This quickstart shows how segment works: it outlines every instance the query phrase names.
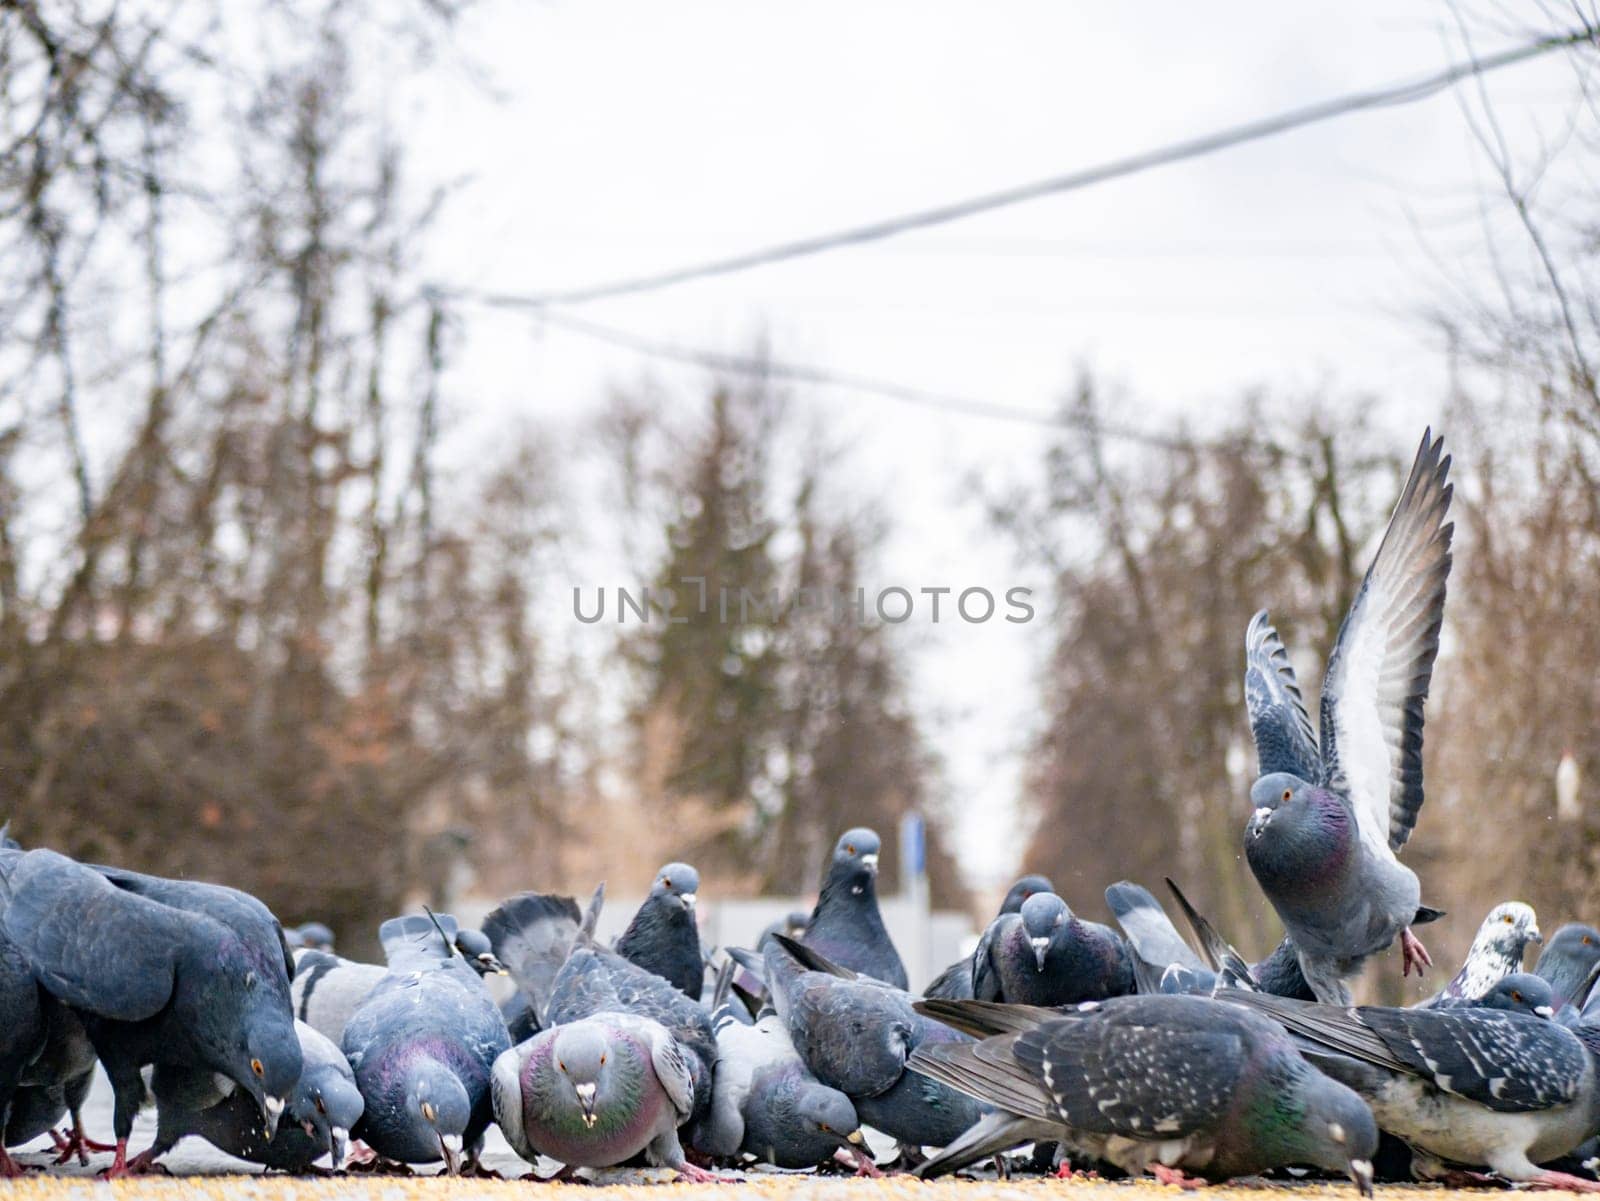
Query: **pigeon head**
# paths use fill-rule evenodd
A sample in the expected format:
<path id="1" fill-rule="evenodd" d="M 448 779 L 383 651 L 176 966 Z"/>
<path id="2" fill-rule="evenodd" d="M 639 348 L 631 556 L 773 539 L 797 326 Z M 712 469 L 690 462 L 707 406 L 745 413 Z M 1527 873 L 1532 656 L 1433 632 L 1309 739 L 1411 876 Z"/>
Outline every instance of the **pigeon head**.
<path id="1" fill-rule="evenodd" d="M 1569 1001 L 1581 1006 L 1586 998 L 1577 994 L 1600 958 L 1600 931 L 1584 923 L 1570 923 L 1563 926 L 1548 940 L 1534 968 L 1535 973 L 1550 982 L 1558 1003 Z"/>
<path id="2" fill-rule="evenodd" d="M 1541 978 L 1530 973 L 1518 972 L 1504 977 L 1485 993 L 1476 1003 L 1478 1007 L 1526 1013 L 1545 1018 L 1552 1017 L 1555 1011 L 1554 995 L 1551 985 Z"/>
<path id="3" fill-rule="evenodd" d="M 1050 893 L 1054 891 L 1052 883 L 1047 877 L 1040 875 L 1030 875 L 1021 878 L 1013 884 L 1003 901 L 999 911 L 1001 915 L 1019 913 L 1025 900 L 1038 893 Z"/>
<path id="4" fill-rule="evenodd" d="M 258 967 L 247 944 L 227 939 L 205 954 L 186 983 L 182 971 L 176 1005 L 186 1014 L 185 1026 L 207 1066 L 236 1082 L 256 1103 L 263 1114 L 267 1138 L 271 1138 L 302 1070 L 302 1054 L 282 966 Z"/>
<path id="5" fill-rule="evenodd" d="M 414 1059 L 403 1075 L 403 1090 L 397 1115 L 387 1132 L 386 1154 L 405 1162 L 423 1163 L 443 1159 L 448 1174 L 455 1175 L 459 1170 L 463 1147 L 463 1134 L 471 1117 L 471 1103 L 465 1087 L 457 1076 L 438 1060 L 425 1055 Z"/>
<path id="6" fill-rule="evenodd" d="M 480 930 L 467 928 L 458 930 L 455 939 L 455 946 L 467 962 L 480 976 L 499 975 L 509 975 L 508 969 L 494 954 L 489 938 Z"/>
<path id="7" fill-rule="evenodd" d="M 593 1129 L 611 1101 L 625 1090 L 620 1078 L 627 1056 L 620 1056 L 613 1047 L 608 1030 L 598 1022 L 580 1021 L 559 1028 L 552 1050 L 552 1057 L 565 1085 L 572 1090 L 586 1128 Z"/>
<path id="8" fill-rule="evenodd" d="M 1539 943 L 1543 941 L 1534 910 L 1527 904 L 1513 901 L 1499 904 L 1488 914 L 1475 937 L 1469 957 L 1481 953 L 1499 955 L 1512 962 L 1520 964 L 1524 950 L 1529 943 Z"/>
<path id="9" fill-rule="evenodd" d="M 699 887 L 699 878 L 697 870 L 688 864 L 674 862 L 663 866 L 657 874 L 651 890 L 651 897 L 676 897 L 686 912 L 693 913 L 696 904 Z"/>
<path id="10" fill-rule="evenodd" d="M 859 895 L 872 885 L 878 871 L 881 846 L 879 836 L 871 829 L 860 827 L 846 831 L 836 843 L 829 871 L 829 883 L 837 882 L 847 885 L 853 894 Z"/>
<path id="11" fill-rule="evenodd" d="M 364 1101 L 354 1081 L 331 1063 L 308 1063 L 289 1101 L 289 1113 L 315 1145 L 328 1148 L 331 1167 L 336 1170 L 343 1165 L 349 1132 L 364 1112 Z"/>
<path id="12" fill-rule="evenodd" d="M 820 1082 L 802 1069 L 785 1074 L 760 1106 L 747 1117 L 747 1144 L 782 1168 L 812 1167 L 827 1161 L 841 1148 L 859 1148 L 864 1144 L 855 1107 L 846 1095 Z"/>
<path id="13" fill-rule="evenodd" d="M 1260 1141 L 1280 1162 L 1304 1164 L 1347 1175 L 1367 1198 L 1372 1196 L 1373 1160 L 1379 1141 L 1378 1128 L 1370 1107 L 1355 1091 L 1312 1068 L 1296 1055 L 1288 1086 L 1262 1090 L 1258 1104 L 1242 1125 L 1257 1132 Z"/>
<path id="14" fill-rule="evenodd" d="M 320 922 L 313 921 L 304 924 L 295 931 L 299 939 L 298 945 L 317 950 L 333 950 L 335 941 L 333 932 L 328 926 Z"/>
<path id="15" fill-rule="evenodd" d="M 1342 869 L 1355 846 L 1354 815 L 1339 797 L 1290 773 L 1272 773 L 1257 779 L 1250 792 L 1253 812 L 1245 831 L 1246 858 L 1259 880 L 1273 888 L 1290 892 L 1320 886 Z"/>
<path id="16" fill-rule="evenodd" d="M 1061 898 L 1052 892 L 1046 891 L 1033 894 L 1022 904 L 1020 912 L 1023 927 L 1033 952 L 1038 970 L 1043 973 L 1048 954 L 1055 936 L 1071 917 L 1070 909 Z"/>

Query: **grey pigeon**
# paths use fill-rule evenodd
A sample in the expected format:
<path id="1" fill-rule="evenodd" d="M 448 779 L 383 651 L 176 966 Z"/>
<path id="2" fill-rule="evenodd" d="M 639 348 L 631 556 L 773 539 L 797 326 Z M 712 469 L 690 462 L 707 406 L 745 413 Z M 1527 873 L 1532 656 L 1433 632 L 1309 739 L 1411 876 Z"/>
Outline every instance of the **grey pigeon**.
<path id="1" fill-rule="evenodd" d="M 304 924 L 293 930 L 298 946 L 313 950 L 334 951 L 335 937 L 330 927 L 320 922 L 313 921 Z"/>
<path id="2" fill-rule="evenodd" d="M 672 1168 L 691 1181 L 720 1179 L 685 1160 L 677 1128 L 689 1121 L 695 1104 L 695 1084 L 688 1053 L 659 1022 L 628 1012 L 604 1012 L 538 1032 L 534 1037 L 503 1053 L 494 1064 L 493 1094 L 496 1119 L 511 1148 L 530 1162 L 545 1154 L 570 1168 L 614 1166 L 643 1152 L 653 1164 Z"/>
<path id="3" fill-rule="evenodd" d="M 1225 983 L 1285 995 L 1313 999 L 1291 942 L 1283 940 L 1266 959 L 1237 969 L 1243 958 L 1212 929 L 1170 878 L 1165 881 L 1206 952 L 1204 957 L 1189 947 L 1154 896 L 1142 886 L 1124 880 L 1107 888 L 1106 901 L 1125 933 L 1141 992 L 1198 995 L 1210 995 L 1217 985 L 1217 969 L 1225 957 L 1236 961 L 1236 972 L 1226 976 Z"/>
<path id="4" fill-rule="evenodd" d="M 1581 994 L 1583 985 L 1600 960 L 1600 931 L 1583 923 L 1569 923 L 1559 928 L 1546 945 L 1535 964 L 1534 972 L 1552 984 L 1558 1007 L 1569 1002 L 1582 1009 L 1587 997 Z"/>
<path id="5" fill-rule="evenodd" d="M 1091 1003 L 1065 1013 L 972 1001 L 925 1001 L 917 1008 L 984 1039 L 979 1043 L 918 1049 L 911 1067 L 994 1105 L 994 1113 L 918 1171 L 933 1177 L 1030 1140 L 1053 1138 L 1073 1157 L 1107 1161 L 1134 1177 L 1148 1171 L 1167 1183 L 1185 1183 L 1187 1172 L 1218 1181 L 1282 1166 L 1309 1165 L 1349 1174 L 1368 1195 L 1379 1130 L 1362 1098 L 1309 1065 L 1280 1025 L 1207 997 L 1147 995 Z"/>
<path id="6" fill-rule="evenodd" d="M 488 1079 L 495 1059 L 511 1045 L 505 1023 L 476 972 L 455 952 L 454 932 L 427 917 L 406 917 L 387 920 L 380 929 L 389 972 L 359 1003 L 344 1029 L 341 1046 L 352 1067 L 366 1107 L 354 1134 L 382 1158 L 406 1164 L 444 1162 L 450 1175 L 460 1172 L 463 1149 L 475 1154 L 493 1116 Z"/>
<path id="7" fill-rule="evenodd" d="M 271 1133 L 302 1067 L 289 1004 L 285 946 L 270 914 L 252 898 L 230 889 L 121 873 L 119 880 L 48 850 L 0 852 L 0 931 L 24 956 L 37 982 L 77 1017 L 113 1084 L 116 1155 L 106 1175 L 117 1176 L 150 1167 L 151 1156 L 128 1163 L 125 1146 L 146 1090 L 140 1070 L 148 1064 L 203 1069 L 226 1076 L 257 1104 Z"/>
<path id="8" fill-rule="evenodd" d="M 700 876 L 691 865 L 670 862 L 657 873 L 649 894 L 616 944 L 617 952 L 633 963 L 664 978 L 696 1001 L 701 999 L 705 969 L 695 915 Z"/>
<path id="9" fill-rule="evenodd" d="M 480 929 L 460 928 L 455 937 L 456 948 L 468 965 L 482 977 L 493 975 L 509 975 L 508 970 L 495 955 L 489 938 Z"/>
<path id="10" fill-rule="evenodd" d="M 951 999 L 971 998 L 972 994 L 973 955 L 969 954 L 945 969 L 924 989 L 924 996 Z M 1054 892 L 1053 886 L 1047 877 L 1040 875 L 1029 875 L 1021 878 L 1014 883 L 1003 899 L 996 918 L 1019 913 L 1023 903 L 1035 893 Z"/>
<path id="11" fill-rule="evenodd" d="M 573 897 L 525 892 L 506 899 L 485 917 L 482 928 L 494 951 L 517 985 L 517 991 L 502 1009 L 514 1042 L 521 1042 L 542 1028 L 555 980 L 577 940 L 585 917 Z"/>
<path id="12" fill-rule="evenodd" d="M 287 1104 L 286 1119 L 268 1139 L 260 1114 L 246 1095 L 205 1071 L 160 1065 L 152 1072 L 151 1089 L 158 1107 L 158 1128 L 152 1155 L 163 1155 L 185 1136 L 199 1136 L 230 1155 L 276 1170 L 304 1173 L 326 1155 L 333 1170 L 343 1165 L 349 1130 L 359 1121 L 364 1107 L 351 1067 L 338 1047 L 307 1024 L 296 1023 L 303 1059 L 302 1073 Z"/>
<path id="13" fill-rule="evenodd" d="M 692 1143 L 698 1152 L 726 1162 L 744 1154 L 782 1168 L 795 1169 L 818 1166 L 843 1152 L 854 1158 L 859 1170 L 870 1172 L 871 1160 L 862 1152 L 863 1140 L 854 1106 L 846 1095 L 818 1081 L 801 1060 L 781 1018 L 772 1010 L 765 1011 L 752 1025 L 738 1021 L 727 1003 L 721 1003 L 712 1013 L 718 1049 L 712 1103 L 706 1120 L 697 1125 Z"/>
<path id="14" fill-rule="evenodd" d="M 880 846 L 878 835 L 868 828 L 854 828 L 843 833 L 836 844 L 816 904 L 804 935 L 798 940 L 838 965 L 886 982 L 904 991 L 909 985 L 904 967 L 881 917 L 876 890 Z"/>
<path id="15" fill-rule="evenodd" d="M 776 935 L 765 951 L 767 981 L 775 1007 L 804 1063 L 819 1080 L 849 1096 L 862 1122 L 895 1138 L 903 1147 L 942 1146 L 956 1138 L 979 1118 L 981 1108 L 963 1093 L 906 1071 L 907 1060 L 917 1046 L 964 1039 L 913 1010 L 910 993 L 828 961 L 809 946 Z"/>
<path id="16" fill-rule="evenodd" d="M 1548 982 L 1530 973 L 1516 972 L 1503 977 L 1477 998 L 1450 998 L 1433 1008 L 1475 1007 L 1525 1013 L 1548 1019 L 1555 1016 L 1554 994 Z"/>
<path id="17" fill-rule="evenodd" d="M 1322 682 L 1320 746 L 1314 734 L 1286 650 L 1263 610 L 1252 619 L 1246 638 L 1246 700 L 1261 773 L 1250 793 L 1254 811 L 1245 831 L 1246 860 L 1292 939 L 1308 984 L 1321 1000 L 1345 1005 L 1350 1000 L 1346 983 L 1368 957 L 1400 939 L 1406 972 L 1432 962 L 1410 926 L 1439 915 L 1421 904 L 1419 879 L 1395 857 L 1413 831 L 1423 800 L 1423 716 L 1443 617 L 1453 526 L 1445 521 L 1453 489 L 1446 481 L 1450 461 L 1429 432 L 1424 437 L 1389 526 L 1343 623 Z"/>
<path id="18" fill-rule="evenodd" d="M 1001 917 L 991 925 L 974 956 L 973 996 L 978 999 L 1048 1006 L 1072 1004 L 1135 992 L 1133 965 L 1125 942 L 1106 926 L 1078 918 L 1055 893 L 1039 893 L 1027 899 L 1018 915 Z"/>
<path id="19" fill-rule="evenodd" d="M 1525 949 L 1531 943 L 1541 943 L 1542 939 L 1534 910 L 1525 903 L 1512 901 L 1496 905 L 1483 921 L 1461 967 L 1445 988 L 1423 1003 L 1424 1008 L 1446 1006 L 1459 1001 L 1472 1001 L 1482 997 L 1505 977 L 1521 971 Z"/>
<path id="20" fill-rule="evenodd" d="M 1446 1164 L 1486 1167 L 1506 1180 L 1594 1192 L 1595 1184 L 1536 1166 L 1564 1155 L 1600 1129 L 1600 1088 L 1593 1051 L 1600 1033 L 1580 1026 L 1576 1033 L 1540 1015 L 1476 1005 L 1441 1009 L 1334 1006 L 1239 992 L 1228 997 L 1272 1017 L 1299 1038 L 1317 1067 L 1347 1084 L 1368 1100 L 1381 1127 L 1412 1145 L 1413 1173 L 1423 1178 L 1442 1175 Z"/>
<path id="21" fill-rule="evenodd" d="M 763 950 L 768 937 L 773 934 L 783 934 L 792 938 L 802 937 L 811 917 L 808 911 L 790 911 L 790 912 L 768 924 L 756 942 L 756 950 Z"/>

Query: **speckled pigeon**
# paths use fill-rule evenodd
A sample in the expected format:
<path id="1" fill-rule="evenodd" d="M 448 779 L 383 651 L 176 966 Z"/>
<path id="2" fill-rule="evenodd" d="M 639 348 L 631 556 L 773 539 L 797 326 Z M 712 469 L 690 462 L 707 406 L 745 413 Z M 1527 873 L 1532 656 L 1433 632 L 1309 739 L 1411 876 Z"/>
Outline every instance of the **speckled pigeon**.
<path id="1" fill-rule="evenodd" d="M 1148 1171 L 1167 1183 L 1182 1183 L 1187 1172 L 1215 1180 L 1255 1174 L 1278 1166 L 1309 1165 L 1347 1173 L 1369 1194 L 1379 1130 L 1361 1097 L 1311 1067 L 1281 1027 L 1261 1017 L 1208 998 L 1147 994 L 1093 1003 L 1065 1012 L 971 1001 L 924 1001 L 917 1008 L 984 1039 L 976 1044 L 919 1048 L 910 1066 L 992 1104 L 997 1112 L 918 1170 L 925 1177 L 939 1175 L 1024 1142 L 1044 1138 L 1058 1139 L 1070 1157 L 1108 1161 L 1133 1176 Z"/>
<path id="2" fill-rule="evenodd" d="M 905 1148 L 944 1145 L 965 1131 L 980 1116 L 980 1107 L 963 1093 L 906 1071 L 906 1061 L 917 1046 L 961 1037 L 914 1011 L 910 993 L 832 963 L 804 944 L 775 935 L 765 951 L 767 981 L 777 1013 L 782 1019 L 801 1058 L 820 1081 L 850 1096 L 861 1122 L 893 1137 Z"/>
<path id="3" fill-rule="evenodd" d="M 945 969 L 924 989 L 924 996 L 951 999 L 971 998 L 972 994 L 973 955 L 969 954 Z M 996 915 L 997 918 L 1020 912 L 1023 902 L 1036 893 L 1053 892 L 1053 886 L 1047 877 L 1040 875 L 1028 875 L 1018 880 L 1006 894 Z"/>
<path id="4" fill-rule="evenodd" d="M 1414 1175 L 1441 1176 L 1445 1165 L 1485 1166 L 1506 1180 L 1593 1191 L 1600 1186 L 1536 1166 L 1564 1155 L 1600 1129 L 1600 1087 L 1594 1055 L 1598 1032 L 1581 1027 L 1575 1032 L 1547 1019 L 1524 1012 L 1477 1006 L 1436 1009 L 1332 1006 L 1255 994 L 1222 994 L 1272 1017 L 1300 1039 L 1307 1055 L 1324 1071 L 1349 1085 L 1369 1101 L 1381 1127 L 1412 1145 Z"/>
<path id="5" fill-rule="evenodd" d="M 1482 997 L 1502 979 L 1521 970 L 1524 953 L 1529 943 L 1541 943 L 1542 939 L 1534 910 L 1525 903 L 1512 901 L 1496 905 L 1483 921 L 1461 967 L 1446 987 L 1423 1003 L 1423 1007 L 1446 1007 L 1458 1001 L 1471 1001 Z"/>
<path id="6" fill-rule="evenodd" d="M 140 1068 L 153 1063 L 203 1069 L 227 1076 L 256 1103 L 271 1131 L 300 1072 L 301 1056 L 289 1004 L 286 952 L 275 922 L 260 903 L 233 890 L 122 873 L 103 873 L 48 850 L 0 852 L 0 930 L 20 950 L 39 984 L 77 1017 L 113 1084 L 116 1155 L 106 1174 L 116 1176 L 150 1166 L 147 1157 L 128 1163 L 125 1146 L 145 1090 Z"/>
<path id="7" fill-rule="evenodd" d="M 410 916 L 388 920 L 379 928 L 389 972 L 357 1006 L 343 1032 L 341 1047 L 351 1064 L 366 1107 L 354 1133 L 382 1158 L 408 1164 L 444 1161 L 448 1173 L 459 1173 L 463 1149 L 476 1156 L 482 1136 L 493 1117 L 489 1078 L 495 1058 L 511 1046 L 505 1023 L 476 972 L 455 951 L 452 932 L 445 934 L 429 916 Z"/>
<path id="8" fill-rule="evenodd" d="M 695 918 L 699 876 L 691 865 L 670 862 L 657 873 L 649 894 L 616 944 L 617 952 L 633 963 L 664 978 L 696 1001 L 701 998 L 705 974 L 704 960 Z"/>
<path id="9" fill-rule="evenodd" d="M 781 1018 L 770 1009 L 750 1025 L 737 1020 L 730 1005 L 722 1002 L 712 1013 L 718 1047 L 712 1104 L 705 1120 L 696 1126 L 692 1142 L 696 1151 L 718 1160 L 731 1161 L 744 1154 L 782 1168 L 796 1169 L 817 1166 L 844 1152 L 852 1157 L 861 1171 L 870 1172 L 871 1160 L 865 1155 L 856 1110 L 846 1095 L 818 1081 L 800 1058 Z"/>
<path id="10" fill-rule="evenodd" d="M 1582 994 L 1583 985 L 1600 960 L 1600 931 L 1584 923 L 1569 923 L 1561 927 L 1550 939 L 1535 964 L 1534 973 L 1550 982 L 1555 995 L 1557 1007 L 1570 1003 L 1582 1008 L 1587 997 Z"/>
<path id="11" fill-rule="evenodd" d="M 798 940 L 836 964 L 886 982 L 902 990 L 910 987 L 903 964 L 881 917 L 876 890 L 880 844 L 879 836 L 870 829 L 857 828 L 846 831 L 838 840 L 805 934 Z"/>
<path id="12" fill-rule="evenodd" d="M 286 1119 L 269 1140 L 259 1112 L 244 1093 L 208 1072 L 160 1065 L 151 1074 L 151 1090 L 158 1106 L 158 1127 L 151 1157 L 163 1155 L 185 1136 L 199 1136 L 230 1155 L 280 1171 L 305 1172 L 326 1155 L 333 1170 L 343 1165 L 349 1130 L 359 1122 L 364 1106 L 351 1067 L 338 1047 L 310 1026 L 297 1022 L 304 1067 L 287 1105 Z"/>
<path id="13" fill-rule="evenodd" d="M 1445 521 L 1453 489 L 1446 481 L 1450 462 L 1430 432 L 1425 434 L 1397 507 L 1342 626 L 1322 681 L 1320 746 L 1315 737 L 1286 651 L 1265 610 L 1254 616 L 1247 632 L 1245 694 L 1261 772 L 1250 793 L 1254 810 L 1243 839 L 1249 866 L 1282 920 L 1313 992 L 1327 1002 L 1348 1004 L 1347 981 L 1370 956 L 1400 938 L 1405 970 L 1431 962 L 1410 926 L 1439 914 L 1421 905 L 1419 879 L 1395 857 L 1413 831 L 1423 800 L 1423 714 L 1442 625 L 1453 525 Z"/>

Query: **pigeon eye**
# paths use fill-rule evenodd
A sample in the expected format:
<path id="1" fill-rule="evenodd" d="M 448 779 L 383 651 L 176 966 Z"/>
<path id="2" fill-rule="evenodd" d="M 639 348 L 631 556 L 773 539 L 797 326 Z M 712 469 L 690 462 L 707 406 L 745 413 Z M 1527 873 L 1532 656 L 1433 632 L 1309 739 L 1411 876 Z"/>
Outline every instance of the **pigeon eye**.
<path id="1" fill-rule="evenodd" d="M 1514 990 L 1512 994 L 1512 998 L 1515 1002 L 1520 1003 L 1523 1001 L 1523 997 L 1520 992 Z"/>
<path id="2" fill-rule="evenodd" d="M 1292 790 L 1286 788 L 1282 794 L 1281 800 L 1286 802 L 1290 800 L 1292 796 Z"/>
<path id="3" fill-rule="evenodd" d="M 1592 945 L 1593 941 L 1591 937 L 1587 935 L 1584 935 L 1582 941 L 1584 945 Z"/>
<path id="4" fill-rule="evenodd" d="M 252 1058 L 250 1065 L 253 1073 L 259 1077 L 264 1075 L 264 1068 L 262 1062 L 259 1058 Z"/>
<path id="5" fill-rule="evenodd" d="M 847 854 L 854 855 L 856 852 L 856 848 L 851 844 L 847 844 L 846 849 Z"/>
<path id="6" fill-rule="evenodd" d="M 317 1097 L 315 1102 L 318 1113 L 324 1115 L 327 1113 L 324 1101 L 320 1096 Z"/>
<path id="7" fill-rule="evenodd" d="M 564 1062 L 558 1061 L 558 1067 L 561 1072 L 566 1073 L 567 1070 L 565 1066 Z"/>
<path id="8" fill-rule="evenodd" d="M 606 1057 L 603 1053 L 599 1061 L 600 1065 L 604 1066 L 606 1062 Z"/>
<path id="9" fill-rule="evenodd" d="M 819 1130 L 822 1132 L 831 1132 L 831 1127 L 826 1123 L 819 1123 Z"/>
<path id="10" fill-rule="evenodd" d="M 1505 915 L 1503 918 L 1503 922 L 1507 924 L 1513 924 L 1514 918 L 1510 915 Z"/>
<path id="11" fill-rule="evenodd" d="M 662 882 L 665 887 L 670 888 L 673 886 L 670 878 L 663 878 Z"/>

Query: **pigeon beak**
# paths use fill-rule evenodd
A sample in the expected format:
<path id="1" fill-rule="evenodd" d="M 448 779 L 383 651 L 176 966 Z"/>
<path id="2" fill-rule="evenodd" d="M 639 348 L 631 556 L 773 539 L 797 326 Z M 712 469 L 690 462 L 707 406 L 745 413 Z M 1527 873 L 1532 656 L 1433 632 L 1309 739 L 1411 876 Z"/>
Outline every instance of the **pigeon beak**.
<path id="1" fill-rule="evenodd" d="M 263 1100 L 262 1105 L 267 1141 L 273 1140 L 286 1104 L 283 1099 L 267 1095 Z"/>
<path id="2" fill-rule="evenodd" d="M 1555 1014 L 1552 1006 L 1542 1005 L 1534 1008 L 1532 1013 L 1542 1018 L 1551 1018 Z"/>
<path id="3" fill-rule="evenodd" d="M 680 895 L 680 899 L 686 909 L 694 912 L 697 902 L 697 893 L 685 893 Z"/>
<path id="4" fill-rule="evenodd" d="M 462 1137 L 458 1134 L 440 1134 L 439 1139 L 447 1175 L 454 1176 L 459 1175 L 460 1171 L 462 1150 Z"/>
<path id="5" fill-rule="evenodd" d="M 1369 1198 L 1374 1196 L 1373 1180 L 1374 1172 L 1372 1163 L 1365 1159 L 1350 1159 L 1348 1166 L 1348 1173 L 1362 1196 Z"/>
<path id="6" fill-rule="evenodd" d="M 329 1129 L 329 1145 L 330 1167 L 336 1171 L 342 1168 L 346 1155 L 348 1139 L 348 1131 L 341 1127 L 334 1126 Z"/>
<path id="7" fill-rule="evenodd" d="M 1261 837 L 1272 816 L 1273 810 L 1267 807 L 1260 807 L 1255 810 L 1247 827 L 1247 834 L 1253 839 Z"/>
<path id="8" fill-rule="evenodd" d="M 1542 945 L 1544 940 L 1541 932 L 1536 925 L 1530 929 L 1528 937 L 1532 943 Z"/>
<path id="9" fill-rule="evenodd" d="M 509 975 L 508 969 L 491 952 L 485 952 L 478 955 L 477 959 L 484 974 Z"/>
<path id="10" fill-rule="evenodd" d="M 845 1136 L 845 1141 L 854 1146 L 863 1146 L 865 1142 L 864 1136 L 858 1128 Z"/>
<path id="11" fill-rule="evenodd" d="M 1049 939 L 1045 937 L 1038 937 L 1029 940 L 1034 952 L 1037 967 L 1040 972 L 1044 971 L 1049 948 Z"/>
<path id="12" fill-rule="evenodd" d="M 879 855 L 874 853 L 862 856 L 861 863 L 870 873 L 875 875 L 878 871 Z"/>
<path id="13" fill-rule="evenodd" d="M 575 1085 L 574 1089 L 579 1099 L 586 1128 L 592 1129 L 596 1123 L 595 1104 L 596 1085 L 591 1082 Z"/>

